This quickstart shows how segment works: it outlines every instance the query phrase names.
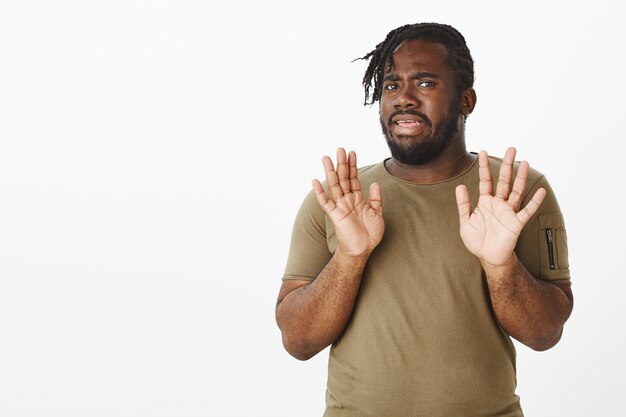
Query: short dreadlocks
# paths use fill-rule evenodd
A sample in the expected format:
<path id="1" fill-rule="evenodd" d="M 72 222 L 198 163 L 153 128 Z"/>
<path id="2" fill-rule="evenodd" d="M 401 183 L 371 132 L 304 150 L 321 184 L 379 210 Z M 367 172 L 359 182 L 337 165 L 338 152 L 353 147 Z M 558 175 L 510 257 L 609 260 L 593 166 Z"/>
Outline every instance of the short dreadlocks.
<path id="1" fill-rule="evenodd" d="M 414 40 L 419 39 L 439 43 L 445 46 L 448 52 L 448 60 L 455 73 L 455 86 L 459 93 L 473 86 L 474 80 L 474 63 L 464 38 L 456 29 L 449 25 L 434 23 L 416 23 L 402 26 L 389 32 L 384 41 L 380 43 L 370 52 L 361 58 L 356 58 L 366 60 L 371 59 L 362 81 L 365 91 L 365 98 L 364 105 L 372 104 L 381 99 L 383 74 L 386 66 L 390 60 L 392 54 L 401 43 L 407 40 Z M 369 95 L 373 83 L 374 88 L 373 93 Z"/>

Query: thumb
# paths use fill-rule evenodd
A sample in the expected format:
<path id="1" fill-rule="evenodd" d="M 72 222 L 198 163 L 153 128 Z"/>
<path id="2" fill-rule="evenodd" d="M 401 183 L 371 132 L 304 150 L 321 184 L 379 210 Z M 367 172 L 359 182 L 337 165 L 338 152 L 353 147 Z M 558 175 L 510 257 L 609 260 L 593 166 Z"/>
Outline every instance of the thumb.
<path id="1" fill-rule="evenodd" d="M 380 185 L 377 183 L 372 183 L 369 188 L 369 204 L 372 208 L 375 211 L 379 214 L 382 214 L 382 193 Z"/>
<path id="2" fill-rule="evenodd" d="M 469 219 L 470 215 L 470 199 L 468 190 L 465 185 L 458 185 L 455 191 L 457 204 L 459 215 L 459 220 L 461 224 L 465 223 Z"/>

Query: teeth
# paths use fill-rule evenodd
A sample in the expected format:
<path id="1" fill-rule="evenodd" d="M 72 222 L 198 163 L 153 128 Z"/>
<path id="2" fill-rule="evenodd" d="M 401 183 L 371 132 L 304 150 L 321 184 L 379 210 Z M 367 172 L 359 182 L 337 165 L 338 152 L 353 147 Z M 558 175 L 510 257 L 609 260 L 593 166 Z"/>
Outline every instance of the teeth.
<path id="1" fill-rule="evenodd" d="M 422 123 L 416 120 L 399 120 L 401 121 L 397 121 L 396 124 L 405 123 Z"/>

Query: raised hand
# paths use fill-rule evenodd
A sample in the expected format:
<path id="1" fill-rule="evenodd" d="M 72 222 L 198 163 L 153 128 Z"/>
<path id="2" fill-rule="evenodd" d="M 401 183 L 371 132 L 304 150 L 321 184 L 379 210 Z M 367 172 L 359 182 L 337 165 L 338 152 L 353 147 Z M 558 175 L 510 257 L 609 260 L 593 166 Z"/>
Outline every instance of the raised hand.
<path id="1" fill-rule="evenodd" d="M 546 194 L 545 189 L 541 188 L 537 190 L 532 198 L 525 207 L 520 210 L 521 201 L 526 187 L 526 180 L 529 166 L 527 162 L 521 162 L 518 168 L 516 177 L 511 187 L 513 172 L 513 166 L 516 152 L 515 148 L 509 148 L 506 153 L 501 166 L 495 196 L 493 192 L 493 182 L 487 153 L 483 150 L 479 155 L 479 198 L 477 207 L 471 212 L 469 193 L 465 185 L 458 186 L 456 190 L 456 198 L 459 212 L 460 224 L 460 235 L 467 249 L 478 258 L 485 265 L 496 267 L 507 265 L 513 258 L 513 252 L 519 236 L 523 228 L 532 216 L 536 213 Z"/>
<path id="2" fill-rule="evenodd" d="M 322 161 L 326 174 L 328 192 L 327 194 L 318 180 L 313 180 L 312 184 L 315 191 L 318 203 L 332 221 L 339 243 L 338 249 L 348 256 L 358 256 L 369 254 L 381 241 L 384 231 L 384 223 L 382 215 L 382 198 L 380 186 L 376 183 L 372 183 L 369 190 L 369 203 L 365 201 L 361 191 L 361 185 L 359 180 L 355 152 L 351 151 L 347 157 L 344 149 L 340 147 L 337 151 L 337 168 L 335 169 L 331 160 L 328 156 L 323 156 Z"/>

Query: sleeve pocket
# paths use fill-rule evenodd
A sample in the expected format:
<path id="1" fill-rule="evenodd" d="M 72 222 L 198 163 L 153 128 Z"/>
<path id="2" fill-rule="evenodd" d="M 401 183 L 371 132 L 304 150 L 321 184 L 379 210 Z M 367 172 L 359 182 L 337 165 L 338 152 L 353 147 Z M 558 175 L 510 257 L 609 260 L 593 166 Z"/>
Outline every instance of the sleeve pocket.
<path id="1" fill-rule="evenodd" d="M 559 279 L 563 273 L 569 274 L 568 268 L 569 268 L 566 230 L 562 214 L 556 212 L 556 214 L 539 215 L 539 233 L 538 235 L 539 241 L 541 269 L 542 278 L 550 280 Z"/>
<path id="2" fill-rule="evenodd" d="M 569 268 L 567 238 L 566 229 L 563 227 L 556 229 L 556 237 L 557 259 L 558 265 L 560 269 L 565 269 Z"/>

